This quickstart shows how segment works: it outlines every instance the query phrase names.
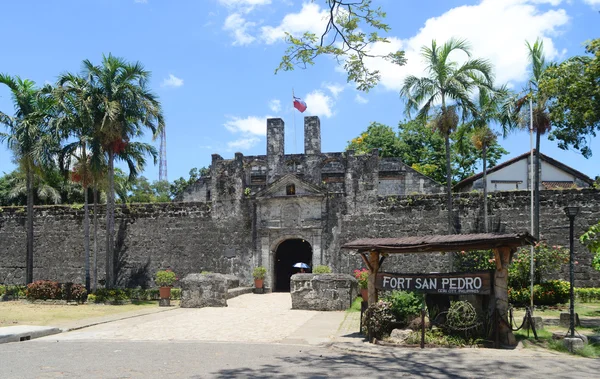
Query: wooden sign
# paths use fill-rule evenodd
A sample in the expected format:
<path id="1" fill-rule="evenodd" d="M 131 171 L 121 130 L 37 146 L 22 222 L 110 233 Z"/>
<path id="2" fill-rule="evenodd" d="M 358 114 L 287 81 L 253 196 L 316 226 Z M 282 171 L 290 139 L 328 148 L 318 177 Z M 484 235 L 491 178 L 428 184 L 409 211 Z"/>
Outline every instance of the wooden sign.
<path id="1" fill-rule="evenodd" d="M 379 290 L 401 290 L 437 294 L 450 294 L 463 295 L 470 294 L 487 295 L 491 293 L 491 271 L 479 271 L 481 272 L 461 273 L 417 274 L 410 274 L 390 273 L 382 272 L 377 274 L 376 281 L 376 288 Z"/>

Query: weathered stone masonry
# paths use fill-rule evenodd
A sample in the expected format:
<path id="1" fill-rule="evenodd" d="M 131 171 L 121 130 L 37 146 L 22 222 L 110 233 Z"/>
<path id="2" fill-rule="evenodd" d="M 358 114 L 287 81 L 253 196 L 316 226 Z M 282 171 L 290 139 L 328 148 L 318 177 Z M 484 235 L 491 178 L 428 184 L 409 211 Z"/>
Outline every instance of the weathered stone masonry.
<path id="1" fill-rule="evenodd" d="M 181 278 L 188 273 L 206 271 L 238 275 L 246 283 L 251 283 L 251 270 L 260 260 L 261 246 L 252 216 L 255 200 L 249 198 L 240 200 L 240 207 L 247 210 L 238 218 L 214 217 L 210 204 L 194 203 L 140 204 L 117 209 L 117 231 L 118 277 L 120 285 L 136 285 L 149 284 L 155 271 L 170 266 Z M 357 214 L 348 214 L 336 196 L 325 200 L 327 211 L 321 236 L 322 263 L 328 264 L 338 272 L 350 273 L 352 269 L 363 266 L 359 258 L 339 249 L 339 245 L 359 237 L 386 237 L 445 233 L 446 223 L 443 195 L 414 195 L 405 197 L 382 197 L 370 205 L 370 210 Z M 83 282 L 83 210 L 64 206 L 36 207 L 34 278 Z M 567 190 L 563 191 L 542 191 L 541 204 L 541 225 L 550 244 L 568 245 L 568 221 L 562 210 L 563 206 L 575 204 L 582 208 L 575 222 L 575 236 L 579 235 L 600 219 L 600 190 Z M 4 207 L 0 213 L 0 283 L 18 284 L 23 282 L 25 266 L 25 213 L 21 207 Z M 495 231 L 527 230 L 529 226 L 529 195 L 527 191 L 494 193 L 491 197 L 489 206 Z M 442 272 L 450 270 L 451 262 L 450 254 L 392 256 L 384 262 L 384 270 L 402 272 Z M 481 198 L 479 194 L 455 195 L 455 204 L 462 232 L 482 231 Z M 600 274 L 590 267 L 591 254 L 576 241 L 576 280 L 578 286 L 600 286 Z M 104 229 L 99 232 L 99 278 L 104 278 Z M 99 214 L 104 215 L 104 209 L 100 206 Z M 100 217 L 100 225 L 104 226 L 104 219 Z"/>
<path id="2" fill-rule="evenodd" d="M 398 158 L 381 158 L 376 150 L 367 155 L 358 155 L 351 151 L 340 153 L 321 153 L 320 122 L 317 117 L 306 117 L 305 122 L 305 154 L 284 154 L 283 119 L 269 119 L 267 123 L 267 156 L 246 156 L 237 152 L 233 159 L 224 159 L 216 154 L 212 156 L 210 176 L 202 178 L 172 204 L 143 204 L 117 207 L 116 224 L 117 279 L 121 286 L 151 285 L 156 270 L 171 267 L 181 278 L 189 273 L 205 271 L 237 275 L 243 283 L 250 284 L 252 268 L 259 265 L 267 267 L 266 286 L 275 286 L 278 248 L 285 240 L 301 240 L 310 243 L 311 265 L 327 264 L 337 272 L 346 273 L 363 266 L 360 259 L 339 248 L 342 244 L 358 237 L 388 237 L 445 233 L 447 218 L 442 186 L 405 165 Z M 83 282 L 83 210 L 68 206 L 36 207 L 34 278 Z M 579 205 L 582 210 L 575 223 L 577 236 L 600 219 L 600 191 L 587 190 L 542 191 L 540 223 L 550 244 L 568 245 L 568 221 L 562 209 L 566 205 Z M 24 279 L 25 251 L 25 213 L 23 208 L 5 206 L 0 213 L 0 283 L 22 283 Z M 529 194 L 526 190 L 491 194 L 489 206 L 491 228 L 495 231 L 529 231 Z M 408 273 L 450 271 L 452 254 L 391 256 L 384 263 L 384 270 Z M 479 193 L 455 194 L 454 209 L 457 229 L 463 233 L 483 231 L 482 197 Z M 576 281 L 579 286 L 600 286 L 600 274 L 590 267 L 591 255 L 577 243 Z M 105 232 L 99 232 L 99 279 L 104 277 Z M 104 207 L 99 208 L 99 226 L 104 227 Z"/>

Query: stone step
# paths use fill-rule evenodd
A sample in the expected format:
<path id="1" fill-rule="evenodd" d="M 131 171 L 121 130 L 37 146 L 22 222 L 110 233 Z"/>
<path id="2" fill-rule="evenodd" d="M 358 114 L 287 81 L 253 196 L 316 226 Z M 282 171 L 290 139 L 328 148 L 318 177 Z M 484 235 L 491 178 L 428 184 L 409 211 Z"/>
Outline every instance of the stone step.
<path id="1" fill-rule="evenodd" d="M 236 288 L 232 288 L 227 291 L 227 299 L 229 299 L 245 294 L 252 293 L 253 291 L 253 287 L 238 287 Z"/>

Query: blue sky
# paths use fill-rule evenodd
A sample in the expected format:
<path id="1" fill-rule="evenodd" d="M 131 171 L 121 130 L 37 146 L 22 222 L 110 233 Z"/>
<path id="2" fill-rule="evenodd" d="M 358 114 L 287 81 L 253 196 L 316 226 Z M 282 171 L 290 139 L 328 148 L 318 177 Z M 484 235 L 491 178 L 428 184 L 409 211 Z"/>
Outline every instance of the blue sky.
<path id="1" fill-rule="evenodd" d="M 131 61 L 140 60 L 152 74 L 151 86 L 161 99 L 167 123 L 168 174 L 171 181 L 187 174 L 192 167 L 208 166 L 213 152 L 231 159 L 237 150 L 246 155 L 265 154 L 266 117 L 282 117 L 286 125 L 286 153 L 301 153 L 303 149 L 303 115 L 318 115 L 321 119 L 323 152 L 342 151 L 348 142 L 375 121 L 395 127 L 405 117 L 403 103 L 398 93 L 405 75 L 421 73 L 420 47 L 434 38 L 441 42 L 451 37 L 467 38 L 471 43 L 474 56 L 488 59 L 495 65 L 497 83 L 507 83 L 515 89 L 522 88 L 528 75 L 525 40 L 544 39 L 548 60 L 559 60 L 583 53 L 583 41 L 598 37 L 600 21 L 600 0 L 541 0 L 425 1 L 373 0 L 374 5 L 382 7 L 387 13 L 390 43 L 375 46 L 376 51 L 383 53 L 401 48 L 407 51 L 408 65 L 399 67 L 378 60 L 370 62 L 371 67 L 380 69 L 382 82 L 368 93 L 358 92 L 333 59 L 321 58 L 311 68 L 273 74 L 286 47 L 281 38 L 283 32 L 322 31 L 325 0 L 208 0 L 198 1 L 122 0 L 49 2 L 21 0 L 4 2 L 1 7 L 5 16 L 0 26 L 2 49 L 0 53 L 0 72 L 31 79 L 41 85 L 54 82 L 60 72 L 79 70 L 83 58 L 99 63 L 103 53 L 111 53 Z M 595 156 L 587 160 L 577 152 L 559 150 L 554 142 L 543 139 L 541 151 L 593 177 L 599 174 L 600 141 L 596 138 L 590 142 Z M 516 132 L 500 142 L 510 153 L 505 159 L 522 154 L 530 148 L 527 132 Z M 0 172 L 8 172 L 14 168 L 11 155 L 3 145 L 0 149 Z M 12 114 L 10 96 L 5 87 L 0 87 L 0 110 Z M 308 110 L 302 115 L 292 108 L 292 90 L 308 104 Z M 148 166 L 144 175 L 153 180 L 158 178 L 158 166 Z"/>

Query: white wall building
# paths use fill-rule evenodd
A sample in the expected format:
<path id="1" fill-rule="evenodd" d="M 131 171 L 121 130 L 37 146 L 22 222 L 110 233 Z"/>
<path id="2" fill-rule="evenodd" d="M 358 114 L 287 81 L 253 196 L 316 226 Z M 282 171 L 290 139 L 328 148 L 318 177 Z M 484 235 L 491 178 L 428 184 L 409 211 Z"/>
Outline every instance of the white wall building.
<path id="1" fill-rule="evenodd" d="M 530 152 L 521 155 L 487 170 L 487 184 L 488 192 L 514 190 L 530 190 Z M 555 189 L 584 188 L 592 186 L 593 180 L 584 174 L 552 158 L 540 153 L 540 164 L 541 172 L 540 189 Z M 483 172 L 482 172 L 465 179 L 454 186 L 454 192 L 469 192 L 473 190 L 483 191 Z"/>

